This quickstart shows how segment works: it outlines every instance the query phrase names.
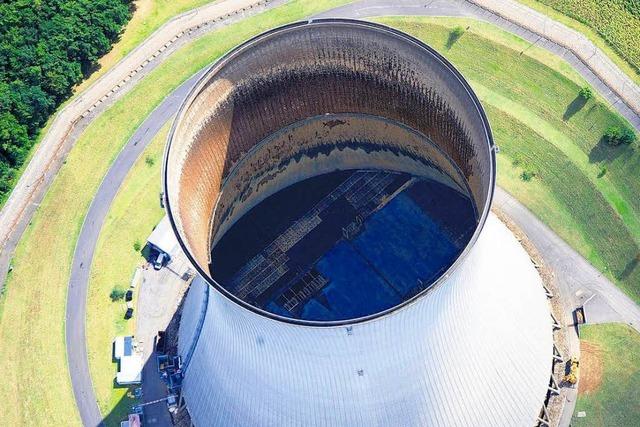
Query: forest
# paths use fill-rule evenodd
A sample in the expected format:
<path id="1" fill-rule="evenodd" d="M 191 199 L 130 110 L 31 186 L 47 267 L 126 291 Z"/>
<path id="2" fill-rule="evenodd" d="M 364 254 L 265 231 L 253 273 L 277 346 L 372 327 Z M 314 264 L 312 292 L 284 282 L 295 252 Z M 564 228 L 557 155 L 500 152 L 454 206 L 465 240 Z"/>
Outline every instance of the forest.
<path id="1" fill-rule="evenodd" d="M 0 2 L 0 205 L 8 196 L 19 171 L 44 124 L 57 107 L 71 95 L 74 87 L 96 69 L 98 59 L 108 51 L 132 15 L 133 5 L 131 0 L 11 0 Z"/>

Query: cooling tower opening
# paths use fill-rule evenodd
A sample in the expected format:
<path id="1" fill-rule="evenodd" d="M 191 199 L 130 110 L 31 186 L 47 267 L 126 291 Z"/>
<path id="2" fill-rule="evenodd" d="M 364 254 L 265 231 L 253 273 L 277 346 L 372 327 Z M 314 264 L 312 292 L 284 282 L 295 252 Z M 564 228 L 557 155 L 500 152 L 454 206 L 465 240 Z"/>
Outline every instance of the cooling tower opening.
<path id="1" fill-rule="evenodd" d="M 443 279 L 474 244 L 488 213 L 494 186 L 495 156 L 488 123 L 475 95 L 457 71 L 435 51 L 407 35 L 377 24 L 346 20 L 321 20 L 280 27 L 244 43 L 217 62 L 202 78 L 183 105 L 174 124 L 165 158 L 165 190 L 168 212 L 183 248 L 207 281 L 232 300 L 256 312 L 285 321 L 322 325 L 360 321 L 387 313 L 419 297 Z"/>

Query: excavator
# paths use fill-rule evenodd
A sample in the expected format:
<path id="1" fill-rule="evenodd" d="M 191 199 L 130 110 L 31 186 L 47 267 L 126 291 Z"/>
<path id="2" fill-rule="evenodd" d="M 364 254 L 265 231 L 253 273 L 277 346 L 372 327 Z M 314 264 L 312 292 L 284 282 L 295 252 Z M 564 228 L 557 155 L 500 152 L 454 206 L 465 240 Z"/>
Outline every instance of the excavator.
<path id="1" fill-rule="evenodd" d="M 563 377 L 563 381 L 564 381 L 570 384 L 575 385 L 577 382 L 578 377 L 579 373 L 579 361 L 576 357 L 572 357 L 569 372 Z"/>

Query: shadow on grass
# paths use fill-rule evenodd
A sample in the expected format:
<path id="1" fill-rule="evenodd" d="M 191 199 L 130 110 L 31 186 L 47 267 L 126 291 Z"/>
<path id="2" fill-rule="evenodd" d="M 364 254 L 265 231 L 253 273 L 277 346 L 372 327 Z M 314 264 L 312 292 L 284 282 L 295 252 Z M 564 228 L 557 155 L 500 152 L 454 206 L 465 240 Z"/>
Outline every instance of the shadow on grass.
<path id="1" fill-rule="evenodd" d="M 604 137 L 601 137 L 598 143 L 593 147 L 589 153 L 589 163 L 609 162 L 614 160 L 628 150 L 633 150 L 629 146 L 625 144 L 621 144 L 617 146 L 613 146 L 607 143 Z"/>
<path id="2" fill-rule="evenodd" d="M 128 414 L 132 411 L 132 407 L 138 403 L 133 394 L 133 392 L 136 386 L 126 387 L 117 385 L 114 378 L 114 382 L 113 384 L 114 388 L 129 388 L 129 390 L 103 419 L 101 425 L 108 427 L 116 427 L 120 426 L 120 423 L 128 418 Z"/>
<path id="3" fill-rule="evenodd" d="M 465 30 L 461 27 L 456 27 L 450 32 L 445 46 L 447 50 L 451 49 L 454 44 L 464 35 Z M 467 29 L 469 28 L 468 26 Z"/>
<path id="4" fill-rule="evenodd" d="M 141 252 L 142 257 L 149 263 L 153 263 L 154 262 L 157 255 L 157 254 L 149 244 L 148 242 L 142 249 Z"/>
<path id="5" fill-rule="evenodd" d="M 567 108 L 563 115 L 563 121 L 567 121 L 572 117 L 585 106 L 588 100 L 583 97 L 579 95 L 567 106 Z"/>
<path id="6" fill-rule="evenodd" d="M 620 274 L 618 277 L 619 280 L 626 280 L 634 271 L 640 264 L 640 253 L 638 253 L 635 257 L 630 260 L 625 267 L 625 268 Z"/>

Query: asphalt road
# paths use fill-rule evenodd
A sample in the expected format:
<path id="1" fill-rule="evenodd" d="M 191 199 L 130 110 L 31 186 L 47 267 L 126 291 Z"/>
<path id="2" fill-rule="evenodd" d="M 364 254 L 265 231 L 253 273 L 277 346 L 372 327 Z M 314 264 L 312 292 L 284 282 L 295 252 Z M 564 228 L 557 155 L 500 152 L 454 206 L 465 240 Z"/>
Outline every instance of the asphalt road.
<path id="1" fill-rule="evenodd" d="M 79 235 L 71 268 L 66 310 L 66 342 L 68 361 L 73 389 L 83 424 L 87 426 L 101 425 L 102 416 L 97 405 L 91 380 L 87 357 L 85 337 L 86 301 L 92 260 L 99 234 L 113 199 L 130 169 L 149 143 L 162 127 L 177 111 L 181 103 L 202 72 L 200 72 L 179 87 L 156 108 L 137 130 L 118 156 L 104 178 L 91 204 Z"/>
<path id="2" fill-rule="evenodd" d="M 585 304 L 586 320 L 590 323 L 620 322 L 628 324 L 640 333 L 640 307 L 636 304 L 563 240 L 555 234 L 552 230 L 512 196 L 499 188 L 495 196 L 493 204 L 498 207 L 510 217 L 526 234 L 529 239 L 536 247 L 546 263 L 555 273 L 562 299 L 573 309 L 577 308 Z M 572 319 L 567 318 L 570 324 Z"/>
<path id="3" fill-rule="evenodd" d="M 69 368 L 78 407 L 84 424 L 90 426 L 101 424 L 102 418 L 95 399 L 87 360 L 85 335 L 86 299 L 91 263 L 99 233 L 110 206 L 127 173 L 139 156 L 155 135 L 177 110 L 182 100 L 196 80 L 195 75 L 175 91 L 152 113 L 138 129 L 112 165 L 99 188 L 88 212 L 77 242 L 71 272 L 67 302 L 66 336 Z M 581 295 L 586 295 L 585 299 L 593 294 L 603 299 L 613 312 L 613 316 L 632 325 L 638 330 L 639 308 L 534 216 L 515 200 L 500 192 L 496 200 L 513 219 L 530 237 L 556 271 L 566 295 L 575 295 L 579 290 L 584 292 L 570 300 L 578 303 Z M 321 17 L 336 16 L 352 18 L 390 15 L 424 15 L 473 16 L 498 25 L 571 61 L 572 54 L 561 48 L 540 41 L 540 37 L 509 22 L 491 15 L 466 2 L 435 0 L 428 3 L 412 1 L 396 1 L 392 7 L 379 0 L 365 0 L 319 15 Z M 577 59 L 576 69 L 605 97 L 615 97 L 592 72 Z M 629 114 L 624 104 L 613 99 L 614 107 L 624 115 Z M 636 128 L 640 123 L 638 117 L 634 115 Z"/>

